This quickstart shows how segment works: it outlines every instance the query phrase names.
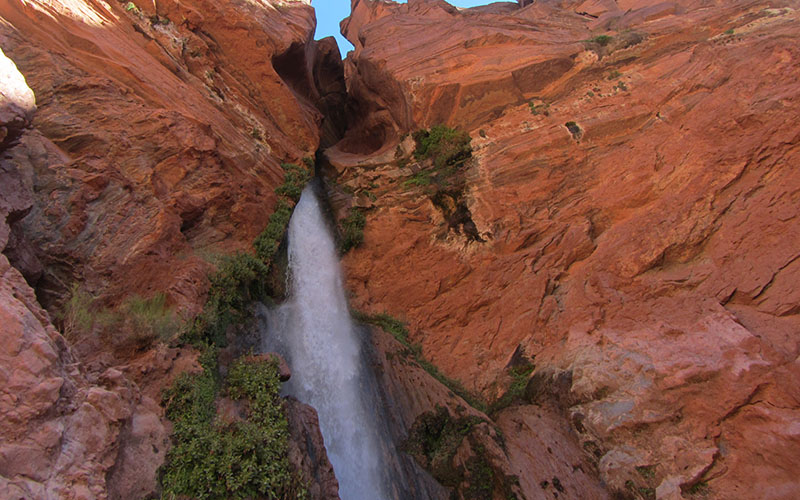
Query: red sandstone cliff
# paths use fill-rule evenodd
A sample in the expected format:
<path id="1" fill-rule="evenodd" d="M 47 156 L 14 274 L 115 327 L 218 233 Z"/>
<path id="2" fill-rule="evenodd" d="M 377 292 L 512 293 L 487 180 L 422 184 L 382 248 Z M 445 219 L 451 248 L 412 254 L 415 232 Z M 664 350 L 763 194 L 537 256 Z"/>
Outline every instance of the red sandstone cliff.
<path id="1" fill-rule="evenodd" d="M 331 39 L 321 44 L 309 42 L 314 28 L 313 11 L 306 1 L 287 5 L 170 1 L 138 5 L 113 2 L 107 6 L 78 0 L 58 2 L 3 2 L 0 13 L 5 22 L 0 34 L 4 49 L 25 76 L 39 103 L 32 130 L 12 160 L 38 197 L 24 223 L 24 232 L 45 265 L 28 271 L 46 305 L 78 279 L 92 291 L 106 293 L 110 302 L 126 294 L 167 290 L 171 301 L 196 313 L 207 264 L 197 255 L 247 246 L 265 225 L 274 201 L 273 187 L 281 182 L 279 163 L 313 155 L 319 143 L 323 90 L 329 99 L 336 93 L 335 82 L 316 86 L 315 69 L 339 58 Z"/>
<path id="2" fill-rule="evenodd" d="M 0 346 L 0 498 L 142 498 L 156 490 L 156 472 L 169 445 L 169 425 L 156 401 L 175 373 L 195 366 L 193 354 L 161 345 L 148 352 L 112 352 L 107 340 L 88 334 L 65 341 L 52 322 L 75 284 L 112 309 L 129 297 L 165 292 L 168 306 L 189 317 L 201 309 L 208 284 L 209 256 L 247 248 L 263 229 L 275 203 L 274 187 L 282 182 L 280 163 L 314 155 L 318 146 L 339 140 L 343 94 L 340 57 L 333 40 L 312 41 L 315 21 L 310 2 L 183 1 L 99 2 L 79 0 L 33 1 L 0 1 L 0 135 Z M 293 452 L 308 464 L 301 454 L 324 455 L 313 409 L 294 403 L 290 417 L 301 442 Z"/>
<path id="3" fill-rule="evenodd" d="M 798 288 L 798 119 L 798 14 L 791 1 L 523 1 L 460 11 L 439 0 L 416 0 L 407 4 L 353 0 L 353 16 L 342 25 L 357 50 L 346 62 L 349 134 L 327 153 L 334 181 L 355 191 L 332 188 L 337 208 L 352 202 L 369 209 L 364 245 L 345 257 L 354 305 L 368 311 L 388 311 L 411 322 L 413 339 L 443 371 L 490 398 L 502 392 L 514 352 L 536 357 L 524 404 L 502 410 L 491 423 L 505 435 L 505 449 L 495 448 L 497 432 L 481 425 L 453 460 L 474 458 L 470 445 L 489 445 L 493 470 L 520 477 L 515 492 L 530 498 L 603 498 L 606 488 L 645 498 L 795 498 L 798 494 Z M 173 374 L 194 364 L 188 352 L 159 348 L 132 359 L 115 359 L 98 338 L 67 345 L 40 303 L 55 313 L 73 283 L 81 283 L 111 308 L 130 295 L 166 291 L 169 303 L 188 314 L 199 311 L 207 285 L 207 254 L 245 248 L 266 224 L 281 177 L 280 161 L 295 161 L 339 140 L 344 124 L 338 54 L 329 41 L 311 43 L 313 16 L 308 2 L 172 0 L 154 2 L 0 1 L 0 87 L 0 323 L 2 330 L 0 361 L 0 497 L 131 498 L 152 492 L 169 431 L 155 400 Z M 442 122 L 469 130 L 476 151 L 468 169 L 460 225 L 449 224 L 446 204 L 434 205 L 422 189 L 402 186 L 416 165 L 402 165 L 412 146 L 404 133 Z M 401 430 L 441 403 L 457 413 L 464 404 L 422 371 L 403 360 L 394 341 L 378 336 L 378 356 Z M 303 441 L 314 435 L 313 412 L 297 407 L 306 420 L 295 429 Z"/>
<path id="4" fill-rule="evenodd" d="M 795 498 L 799 493 L 800 440 L 796 428 L 800 413 L 800 307 L 800 236 L 798 218 L 800 143 L 800 16 L 794 2 L 540 1 L 521 9 L 510 3 L 460 11 L 439 0 L 417 0 L 401 5 L 375 0 L 352 0 L 353 15 L 341 25 L 356 49 L 346 61 L 351 126 L 344 141 L 327 150 L 336 206 L 354 203 L 368 209 L 364 244 L 344 258 L 355 307 L 407 319 L 426 356 L 448 374 L 492 399 L 506 382 L 504 370 L 517 348 L 534 357 L 537 368 L 530 389 L 553 403 L 572 424 L 572 434 L 594 459 L 608 487 L 642 498 Z M 477 234 L 449 226 L 446 213 L 419 189 L 406 183 L 418 166 L 407 161 L 410 139 L 397 147 L 403 134 L 440 122 L 469 130 L 475 152 L 467 171 L 463 201 Z M 539 410 L 532 405 L 501 412 L 500 418 L 528 419 Z M 583 498 L 579 490 L 565 481 L 569 498 Z M 513 447 L 527 448 L 512 435 Z"/>

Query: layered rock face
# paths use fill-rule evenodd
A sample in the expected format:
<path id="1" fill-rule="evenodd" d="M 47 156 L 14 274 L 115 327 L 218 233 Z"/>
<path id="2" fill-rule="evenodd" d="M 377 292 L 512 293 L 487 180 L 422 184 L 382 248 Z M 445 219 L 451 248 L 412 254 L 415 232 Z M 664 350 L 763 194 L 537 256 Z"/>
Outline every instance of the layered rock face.
<path id="1" fill-rule="evenodd" d="M 282 182 L 280 163 L 312 156 L 320 144 L 337 142 L 342 132 L 344 90 L 339 53 L 333 40 L 311 41 L 315 23 L 310 1 L 220 2 L 206 1 L 108 2 L 34 0 L 1 2 L 0 11 L 0 153 L 0 386 L 0 498 L 143 498 L 157 491 L 157 471 L 169 446 L 170 425 L 158 404 L 163 390 L 181 370 L 197 369 L 196 354 L 159 345 L 153 350 L 114 356 L 103 340 L 89 336 L 64 340 L 51 321 L 76 284 L 112 310 L 128 297 L 165 292 L 168 306 L 188 317 L 201 310 L 208 285 L 209 255 L 247 248 L 264 227 L 275 203 L 274 187 Z M 292 461 L 313 476 L 308 486 L 316 499 L 336 497 L 336 480 L 324 455 L 314 410 L 305 405 L 291 404 L 290 423 L 295 440 Z"/>
<path id="2" fill-rule="evenodd" d="M 155 485 L 155 469 L 163 458 L 168 442 L 168 432 L 160 418 L 158 405 L 127 379 L 120 370 L 111 367 L 86 374 L 63 338 L 51 324 L 48 313 L 41 308 L 32 290 L 18 269 L 12 267 L 5 254 L 0 254 L 0 322 L 2 326 L 0 419 L 0 496 L 7 498 L 102 498 L 108 490 L 106 476 L 117 461 L 121 441 L 126 441 L 125 453 L 139 455 L 138 466 L 142 475 L 134 482 L 129 471 L 120 471 L 112 481 L 126 496 L 148 494 Z M 35 109 L 34 96 L 12 61 L 0 53 L 0 83 L 0 125 L 3 153 L 8 154 L 9 148 L 17 148 Z M 24 179 L 7 156 L 0 163 L 0 249 L 19 249 L 8 244 L 20 236 L 8 226 L 23 218 L 34 204 L 33 195 L 26 189 Z"/>
<path id="3" fill-rule="evenodd" d="M 508 2 L 462 11 L 437 0 L 412 0 L 406 4 L 353 0 L 353 15 L 341 25 L 356 49 L 346 62 L 351 128 L 343 141 L 327 150 L 336 206 L 359 205 L 368 211 L 363 245 L 344 258 L 355 307 L 372 312 L 386 311 L 407 320 L 425 355 L 449 375 L 491 398 L 503 390 L 506 365 L 517 350 L 535 357 L 536 371 L 528 390 L 559 410 L 611 489 L 646 498 L 794 498 L 800 489 L 796 472 L 800 448 L 795 422 L 800 418 L 798 319 L 800 264 L 798 218 L 800 115 L 799 58 L 800 18 L 793 2 L 540 1 L 522 8 Z M 410 180 L 417 169 L 403 134 L 438 123 L 461 127 L 470 133 L 475 154 L 466 168 L 465 203 L 475 234 L 448 223 L 446 211 Z M 523 406 L 502 412 L 497 420 L 531 427 L 537 407 Z"/>
<path id="4" fill-rule="evenodd" d="M 0 9 L 4 22 L 0 37 L 5 50 L 27 78 L 40 106 L 31 131 L 11 158 L 38 198 L 21 225 L 43 266 L 26 273 L 38 287 L 39 296 L 49 308 L 77 280 L 112 305 L 129 294 L 151 295 L 154 290 L 166 290 L 170 301 L 188 312 L 197 312 L 204 290 L 208 254 L 229 252 L 247 246 L 265 225 L 275 199 L 272 190 L 283 178 L 279 163 L 315 154 L 323 129 L 329 142 L 336 141 L 341 123 L 324 123 L 321 109 L 332 117 L 344 90 L 331 71 L 339 57 L 332 40 L 317 45 L 311 41 L 315 23 L 309 2 L 157 2 L 99 4 L 74 0 L 54 2 L 6 2 Z"/>
<path id="5" fill-rule="evenodd" d="M 400 470 L 407 490 L 396 494 L 394 498 L 440 499 L 455 498 L 487 498 L 550 499 L 562 495 L 568 498 L 590 498 L 600 500 L 610 498 L 607 489 L 598 478 L 590 457 L 586 456 L 572 435 L 571 430 L 554 409 L 547 407 L 518 407 L 507 410 L 494 421 L 484 413 L 472 407 L 410 358 L 406 348 L 389 335 L 374 328 L 371 336 L 374 341 L 378 380 L 383 392 L 386 414 L 381 416 L 401 452 L 395 469 Z"/>

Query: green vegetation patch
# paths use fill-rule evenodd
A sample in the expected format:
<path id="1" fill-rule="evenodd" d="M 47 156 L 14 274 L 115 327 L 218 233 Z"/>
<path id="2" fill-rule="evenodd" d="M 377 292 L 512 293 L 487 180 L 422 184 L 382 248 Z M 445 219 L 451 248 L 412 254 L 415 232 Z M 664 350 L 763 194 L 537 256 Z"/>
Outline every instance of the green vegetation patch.
<path id="1" fill-rule="evenodd" d="M 226 332 L 229 326 L 241 323 L 246 319 L 248 305 L 254 301 L 266 299 L 270 294 L 266 283 L 273 260 L 287 229 L 291 217 L 293 206 L 299 198 L 311 174 L 309 164 L 313 165 L 313 160 L 305 161 L 307 168 L 292 164 L 282 164 L 286 174 L 283 183 L 275 189 L 275 193 L 284 198 L 279 199 L 266 227 L 253 243 L 255 254 L 239 253 L 221 258 L 216 271 L 209 278 L 211 284 L 203 311 L 194 321 L 182 338 L 185 342 L 200 346 L 210 344 L 226 346 Z"/>
<path id="2" fill-rule="evenodd" d="M 583 135 L 583 131 L 577 123 L 573 121 L 568 121 L 570 122 L 566 122 L 564 126 L 566 127 L 575 140 L 579 140 Z"/>
<path id="3" fill-rule="evenodd" d="M 428 470 L 442 485 L 450 487 L 457 487 L 463 478 L 463 471 L 456 471 L 452 463 L 454 455 L 465 437 L 470 433 L 472 429 L 485 420 L 475 416 L 454 418 L 445 407 L 437 406 L 435 411 L 424 413 L 417 418 L 409 432 L 409 436 L 404 446 L 405 451 L 414 456 L 421 465 Z"/>
<path id="4" fill-rule="evenodd" d="M 651 465 L 647 466 L 639 466 L 635 467 L 636 471 L 646 480 L 651 480 L 655 479 L 655 466 Z"/>
<path id="5" fill-rule="evenodd" d="M 419 130 L 413 134 L 416 144 L 414 155 L 417 160 L 431 159 L 435 169 L 460 166 L 470 158 L 472 153 L 471 139 L 467 133 L 444 125 L 436 125 L 427 130 Z"/>
<path id="6" fill-rule="evenodd" d="M 275 193 L 281 196 L 286 196 L 296 203 L 300 198 L 303 189 L 310 179 L 311 173 L 308 168 L 304 168 L 298 165 L 289 163 L 285 163 L 280 166 L 285 170 L 284 183 L 275 189 Z"/>
<path id="7" fill-rule="evenodd" d="M 288 204 L 285 200 L 279 200 L 273 213 L 270 218 L 267 226 L 254 242 L 254 247 L 257 255 L 263 262 L 270 262 L 273 258 L 278 249 L 287 229 L 292 213 L 292 206 Z"/>
<path id="8" fill-rule="evenodd" d="M 351 311 L 352 316 L 358 321 L 380 327 L 381 329 L 390 334 L 404 346 L 408 348 L 412 345 L 409 340 L 409 332 L 404 322 L 386 313 L 380 313 L 371 315 L 358 311 Z"/>
<path id="9" fill-rule="evenodd" d="M 517 476 L 497 477 L 497 473 L 488 460 L 485 446 L 471 435 L 474 428 L 487 421 L 477 416 L 453 417 L 445 407 L 437 406 L 434 411 L 423 413 L 417 418 L 409 432 L 409 436 L 402 448 L 414 457 L 441 485 L 459 490 L 462 498 L 478 500 L 492 500 L 495 489 L 499 486 L 505 498 L 512 499 L 518 498 L 511 488 L 519 483 Z M 462 463 L 457 463 L 454 457 L 466 438 L 474 454 Z"/>
<path id="10" fill-rule="evenodd" d="M 613 40 L 613 37 L 609 35 L 599 35 L 585 41 L 588 43 L 592 43 L 600 45 L 602 47 L 608 46 Z"/>
<path id="11" fill-rule="evenodd" d="M 700 481 L 688 487 L 682 487 L 683 492 L 693 497 L 701 498 L 705 498 L 711 495 L 711 490 L 708 481 Z"/>
<path id="12" fill-rule="evenodd" d="M 94 322 L 94 315 L 90 310 L 95 298 L 75 283 L 70 290 L 70 297 L 63 307 L 61 313 L 56 317 L 61 323 L 62 327 L 61 329 L 67 339 L 74 343 L 81 334 L 91 332 Z"/>
<path id="13" fill-rule="evenodd" d="M 404 189 L 418 188 L 430 198 L 434 205 L 441 211 L 449 229 L 458 234 L 463 234 L 469 240 L 481 242 L 485 241 L 479 233 L 473 220 L 464 195 L 467 180 L 465 164 L 472 155 L 471 139 L 466 132 L 441 125 L 437 125 L 428 130 L 419 130 L 413 134 L 416 144 L 413 154 L 418 163 L 412 176 L 403 181 L 402 185 Z"/>
<path id="14" fill-rule="evenodd" d="M 364 213 L 361 209 L 355 207 L 350 210 L 348 216 L 341 220 L 341 240 L 340 249 L 343 254 L 347 252 L 351 249 L 360 246 L 363 241 L 363 233 L 366 223 L 366 217 Z"/>
<path id="15" fill-rule="evenodd" d="M 97 333 L 102 340 L 115 349 L 146 349 L 155 341 L 169 341 L 184 327 L 184 323 L 167 304 L 165 294 L 157 293 L 151 297 L 145 298 L 138 295 L 131 295 L 117 307 L 102 307 L 97 299 L 75 283 L 69 293 L 69 298 L 62 308 L 62 312 L 57 317 L 66 338 L 74 343 Z"/>
<path id="16" fill-rule="evenodd" d="M 442 125 L 437 125 L 427 130 L 419 130 L 413 134 L 416 144 L 413 156 L 424 167 L 402 183 L 405 189 L 416 187 L 434 187 L 429 192 L 432 196 L 443 190 L 460 191 L 464 183 L 463 168 L 466 162 L 472 155 L 471 139 L 466 132 Z"/>
<path id="17" fill-rule="evenodd" d="M 647 486 L 641 486 L 637 485 L 631 480 L 627 480 L 625 483 L 625 488 L 630 492 L 636 496 L 645 500 L 656 500 L 655 488 Z"/>
<path id="18" fill-rule="evenodd" d="M 158 15 L 154 15 L 149 18 L 152 26 L 163 25 L 165 26 L 170 24 L 171 23 L 170 19 L 166 17 L 162 17 Z"/>
<path id="19" fill-rule="evenodd" d="M 231 256 L 226 256 L 221 259 L 216 272 L 209 277 L 211 283 L 208 294 L 208 298 L 202 313 L 195 318 L 194 324 L 183 340 L 196 345 L 211 344 L 226 346 L 226 331 L 229 326 L 243 322 L 246 318 L 248 304 L 266 296 L 264 282 L 268 273 L 268 267 L 261 259 L 246 253 L 238 253 Z"/>
<path id="20" fill-rule="evenodd" d="M 166 295 L 160 292 L 147 299 L 135 295 L 128 298 L 123 302 L 120 315 L 113 319 L 114 323 L 127 322 L 128 329 L 134 333 L 132 340 L 141 348 L 148 346 L 155 340 L 168 341 L 182 328 L 183 323 L 173 311 L 166 305 Z"/>
<path id="21" fill-rule="evenodd" d="M 168 453 L 160 477 L 164 498 L 228 499 L 267 498 L 304 498 L 306 494 L 301 482 L 290 466 L 288 459 L 288 421 L 279 395 L 280 385 L 276 361 L 240 359 L 233 364 L 226 381 L 222 380 L 218 373 L 216 348 L 210 347 L 201 357 L 202 373 L 183 373 L 163 395 L 166 416 L 174 423 L 173 446 Z M 244 403 L 244 418 L 230 422 L 221 421 L 217 416 L 215 401 L 224 390 L 232 400 Z"/>
<path id="22" fill-rule="evenodd" d="M 494 415 L 500 411 L 518 402 L 525 400 L 525 391 L 532 372 L 534 368 L 534 364 L 526 363 L 519 366 L 512 367 L 509 371 L 511 378 L 511 382 L 504 394 L 490 405 L 488 411 L 490 415 Z"/>
<path id="23" fill-rule="evenodd" d="M 550 112 L 549 111 L 550 105 L 547 103 L 535 104 L 534 101 L 530 101 L 528 104 L 532 114 L 535 115 L 540 115 L 549 116 Z"/>
<path id="24" fill-rule="evenodd" d="M 430 171 L 421 170 L 410 177 L 403 182 L 403 187 L 407 189 L 414 187 L 427 186 L 432 183 L 432 179 Z"/>

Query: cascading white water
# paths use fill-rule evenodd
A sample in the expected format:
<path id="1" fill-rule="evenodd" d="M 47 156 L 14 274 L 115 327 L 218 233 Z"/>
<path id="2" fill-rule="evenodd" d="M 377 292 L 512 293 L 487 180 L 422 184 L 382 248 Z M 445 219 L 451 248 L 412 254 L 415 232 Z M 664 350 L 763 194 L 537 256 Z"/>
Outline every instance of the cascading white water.
<path id="1" fill-rule="evenodd" d="M 284 391 L 317 409 L 327 451 L 340 485 L 339 493 L 343 500 L 378 500 L 388 498 L 382 474 L 386 472 L 382 457 L 379 427 L 374 420 L 381 412 L 374 411 L 375 399 L 371 395 L 360 342 L 350 316 L 343 288 L 337 250 L 312 186 L 304 190 L 291 218 L 288 231 L 290 294 L 289 300 L 268 315 L 269 326 L 264 337 L 264 349 L 281 352 L 287 359 L 293 371 Z"/>

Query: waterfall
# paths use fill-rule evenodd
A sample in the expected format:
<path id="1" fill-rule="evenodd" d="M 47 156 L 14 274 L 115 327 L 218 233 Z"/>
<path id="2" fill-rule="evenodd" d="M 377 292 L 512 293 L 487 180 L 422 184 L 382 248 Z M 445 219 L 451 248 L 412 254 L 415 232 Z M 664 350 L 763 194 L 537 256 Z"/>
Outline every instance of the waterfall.
<path id="1" fill-rule="evenodd" d="M 290 296 L 286 303 L 266 313 L 267 328 L 262 329 L 263 349 L 280 352 L 290 364 L 292 375 L 283 391 L 316 408 L 319 415 L 320 426 L 329 458 L 339 481 L 341 499 L 346 500 L 379 500 L 389 498 L 383 449 L 391 448 L 382 436 L 377 398 L 374 393 L 374 382 L 362 348 L 362 342 L 350 317 L 343 286 L 336 245 L 328 228 L 318 199 L 311 186 L 307 186 L 294 210 L 288 229 L 289 283 Z"/>

